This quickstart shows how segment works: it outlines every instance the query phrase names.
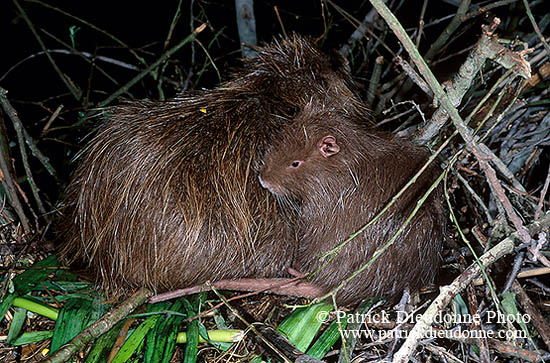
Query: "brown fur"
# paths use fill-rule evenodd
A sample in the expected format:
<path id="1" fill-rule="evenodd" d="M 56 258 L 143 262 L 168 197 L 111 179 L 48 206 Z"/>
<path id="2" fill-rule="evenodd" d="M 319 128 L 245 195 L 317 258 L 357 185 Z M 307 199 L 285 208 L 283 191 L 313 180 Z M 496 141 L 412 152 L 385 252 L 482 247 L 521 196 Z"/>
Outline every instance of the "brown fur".
<path id="1" fill-rule="evenodd" d="M 426 162 L 429 155 L 425 150 L 407 141 L 366 129 L 362 120 L 329 107 L 312 104 L 305 108 L 294 123 L 287 125 L 266 153 L 260 181 L 267 188 L 282 199 L 288 198 L 294 200 L 299 209 L 298 226 L 300 238 L 296 266 L 302 272 L 314 272 L 322 266 L 319 256 L 337 246 L 372 219 Z M 446 227 L 446 221 L 441 189 L 436 189 L 395 242 L 370 267 L 348 283 L 336 296 L 341 304 L 355 304 L 365 297 L 383 295 L 394 297 L 407 287 L 415 290 L 433 281 L 439 265 L 439 254 Z M 409 215 L 418 200 L 442 171 L 434 166 L 426 170 L 419 178 L 378 221 L 350 242 L 331 262 L 312 278 L 313 282 L 328 290 L 336 288 L 342 281 L 369 261 L 375 251 L 389 240 Z M 331 155 L 323 154 L 326 150 L 336 152 Z"/>
<path id="2" fill-rule="evenodd" d="M 256 166 L 261 158 L 270 137 L 298 110 L 312 99 L 330 99 L 335 107 L 352 114 L 360 114 L 364 112 L 354 93 L 352 82 L 344 61 L 337 56 L 324 55 L 308 41 L 295 36 L 260 49 L 258 57 L 245 61 L 244 68 L 229 81 L 217 88 L 163 102 L 131 102 L 105 110 L 105 122 L 80 156 L 79 165 L 67 189 L 64 201 L 60 254 L 68 262 L 83 261 L 95 274 L 102 287 L 113 293 L 123 292 L 131 287 L 144 286 L 160 291 L 192 286 L 207 281 L 244 277 L 283 276 L 293 260 L 295 248 L 291 220 L 280 213 L 276 200 L 258 184 Z"/>

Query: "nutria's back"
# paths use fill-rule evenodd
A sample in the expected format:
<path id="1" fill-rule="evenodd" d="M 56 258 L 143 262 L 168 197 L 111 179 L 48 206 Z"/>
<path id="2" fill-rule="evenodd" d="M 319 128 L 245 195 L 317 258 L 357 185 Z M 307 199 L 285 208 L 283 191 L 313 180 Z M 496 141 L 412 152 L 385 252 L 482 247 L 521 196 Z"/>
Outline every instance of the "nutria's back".
<path id="1" fill-rule="evenodd" d="M 64 259 L 70 261 L 82 260 L 96 273 L 99 284 L 112 292 L 119 292 L 133 286 L 146 286 L 159 291 L 190 286 L 212 280 L 250 276 L 278 276 L 286 273 L 295 253 L 292 219 L 280 213 L 276 199 L 258 185 L 256 168 L 271 137 L 289 120 L 293 113 L 312 99 L 326 99 L 337 108 L 354 115 L 365 112 L 357 98 L 345 63 L 339 57 L 324 55 L 308 41 L 295 36 L 291 39 L 275 42 L 260 51 L 258 57 L 245 61 L 244 69 L 217 89 L 205 91 L 164 102 L 131 102 L 105 110 L 105 121 L 78 159 L 78 166 L 67 189 L 64 204 L 60 252 Z"/>

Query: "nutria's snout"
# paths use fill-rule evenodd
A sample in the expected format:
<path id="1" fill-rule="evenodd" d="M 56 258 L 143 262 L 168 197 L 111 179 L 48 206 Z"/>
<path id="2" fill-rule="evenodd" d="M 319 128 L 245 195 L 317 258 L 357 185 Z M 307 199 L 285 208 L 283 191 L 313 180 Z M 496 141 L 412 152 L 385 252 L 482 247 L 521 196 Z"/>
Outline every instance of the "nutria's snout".
<path id="1" fill-rule="evenodd" d="M 282 195 L 282 193 L 279 187 L 278 187 L 273 183 L 268 180 L 265 179 L 265 175 L 263 179 L 261 173 L 258 177 L 259 182 L 262 187 L 267 190 L 273 194 L 278 196 Z"/>
<path id="2" fill-rule="evenodd" d="M 261 173 L 258 177 L 259 182 L 262 187 L 269 190 L 270 188 L 269 184 L 262 178 Z"/>

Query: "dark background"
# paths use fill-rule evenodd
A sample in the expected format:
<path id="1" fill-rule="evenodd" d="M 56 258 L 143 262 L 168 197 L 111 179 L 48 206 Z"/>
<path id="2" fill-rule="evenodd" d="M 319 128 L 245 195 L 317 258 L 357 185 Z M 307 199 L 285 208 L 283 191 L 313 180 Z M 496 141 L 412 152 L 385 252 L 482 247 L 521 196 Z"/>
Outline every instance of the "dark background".
<path id="1" fill-rule="evenodd" d="M 81 1 L 66 0 L 45 2 L 70 14 L 83 19 L 122 40 L 149 61 L 155 60 L 161 52 L 177 7 L 178 1 L 146 2 L 110 1 Z M 327 49 L 338 48 L 347 41 L 355 28 L 338 10 L 329 3 L 323 6 L 321 1 L 255 1 L 256 24 L 259 44 L 267 42 L 282 34 L 281 27 L 274 10 L 274 6 L 278 7 L 282 22 L 287 33 L 295 32 L 317 38 L 321 37 L 320 44 Z M 75 46 L 77 50 L 107 56 L 137 65 L 135 58 L 106 36 L 68 17 L 37 3 L 19 0 L 20 4 L 34 24 L 48 49 L 66 49 L 59 41 L 71 44 L 70 26 L 80 27 L 75 36 Z M 208 27 L 197 38 L 208 50 L 222 76 L 227 76 L 229 68 L 239 64 L 240 49 L 233 1 L 203 1 L 195 0 L 193 4 L 194 28 L 207 21 Z M 12 98 L 27 101 L 39 101 L 66 91 L 65 87 L 42 53 L 23 63 L 2 80 L 1 85 L 10 90 Z M 12 66 L 21 60 L 40 51 L 37 41 L 11 1 L 4 1 L 0 11 L 2 15 L 4 51 L 0 77 Z M 87 85 L 90 66 L 74 55 L 53 54 L 54 58 L 71 78 L 84 89 Z M 406 28 L 417 26 L 423 1 L 392 2 L 398 6 L 396 14 Z M 190 1 L 183 1 L 180 19 L 176 25 L 169 48 L 190 33 Z M 425 23 L 456 13 L 456 7 L 439 0 L 430 0 L 425 17 Z M 360 22 L 371 8 L 369 1 L 335 2 Z M 421 52 L 425 51 L 448 23 L 449 19 L 427 29 L 420 45 Z M 185 46 L 172 59 L 184 72 L 192 66 L 190 46 Z M 215 70 L 208 64 L 207 75 L 193 82 L 192 87 L 213 87 L 219 82 Z M 350 60 L 355 69 L 362 68 L 366 74 L 370 69 L 364 70 L 362 54 L 353 54 Z M 152 89 L 133 89 L 136 97 L 158 97 Z M 90 86 L 95 92 L 99 88 L 108 93 L 108 88 L 102 89 L 103 76 L 96 76 Z M 197 47 L 195 54 L 195 64 L 202 65 L 207 59 L 203 50 Z M 115 76 L 123 80 L 124 76 L 131 77 L 136 72 L 126 72 L 118 67 L 114 67 Z M 384 41 L 396 51 L 394 36 L 387 36 Z M 386 52 L 380 46 L 371 56 Z M 99 95 L 92 95 L 91 102 L 102 99 Z M 463 46 L 468 39 L 464 37 L 457 47 Z M 478 27 L 473 33 L 468 35 L 473 36 L 480 31 Z M 481 16 L 474 21 L 480 22 Z"/>
<path id="2" fill-rule="evenodd" d="M 121 98 L 161 99 L 203 88 L 212 88 L 229 77 L 232 69 L 239 66 L 241 53 L 233 1 L 168 1 L 146 2 L 124 1 L 81 1 L 67 0 L 38 2 L 18 0 L 19 5 L 32 23 L 48 50 L 77 50 L 131 64 L 141 70 L 145 68 L 130 51 L 100 32 L 67 15 L 78 17 L 121 40 L 150 65 L 165 51 L 189 35 L 192 29 L 206 22 L 207 28 L 197 36 L 197 41 L 182 48 L 161 68 L 165 79 L 160 87 L 158 80 L 148 74 Z M 98 123 L 98 117 L 90 117 L 90 111 L 140 72 L 96 60 L 95 65 L 85 61 L 77 54 L 51 53 L 59 67 L 84 93 L 83 99 L 78 101 L 72 96 L 43 53 L 36 38 L 13 1 L 7 0 L 0 3 L 0 23 L 2 38 L 0 69 L 0 86 L 8 91 L 9 100 L 16 109 L 26 129 L 38 142 L 38 146 L 51 160 L 59 176 L 57 183 L 33 157 L 29 160 L 41 191 L 45 193 L 46 202 L 52 209 L 72 168 L 70 162 L 83 143 L 83 139 Z M 281 25 L 274 10 L 276 6 L 287 34 L 294 32 L 313 37 L 325 50 L 338 49 L 347 42 L 356 27 L 352 22 L 361 22 L 371 8 L 369 1 L 259 1 L 254 1 L 258 44 L 264 44 L 282 35 Z M 357 43 L 347 58 L 364 96 L 375 58 L 382 54 L 387 61 L 381 83 L 393 80 L 401 71 L 390 63 L 401 48 L 379 17 L 368 29 L 384 40 L 385 47 L 370 35 Z M 494 10 L 488 15 L 478 16 L 464 23 L 454 36 L 454 40 L 435 59 L 441 59 L 473 45 L 479 36 L 481 24 L 495 13 L 504 21 L 499 29 L 501 35 L 511 38 L 518 36 L 517 29 L 531 30 L 530 24 L 516 25 L 518 19 L 525 14 L 520 1 Z M 419 48 L 423 54 L 447 25 L 457 8 L 449 1 L 429 0 L 424 20 L 426 24 Z M 423 1 L 388 1 L 389 5 L 406 29 L 417 29 Z M 442 81 L 455 71 L 468 52 L 463 52 L 433 66 L 436 74 Z M 167 47 L 165 42 L 178 5 L 181 13 Z M 42 130 L 57 107 L 62 104 L 63 109 L 44 135 Z M 117 86 L 97 70 L 96 64 L 117 81 Z M 9 140 L 15 139 L 11 126 L 6 121 Z M 430 100 L 421 94 L 416 101 L 429 104 Z M 398 120 L 384 126 L 393 129 L 400 124 Z M 14 163 L 18 174 L 23 174 L 17 158 Z M 12 153 L 19 154 L 16 145 L 12 142 Z M 71 38 L 71 27 L 79 28 Z M 444 17 L 437 25 L 428 25 Z M 513 28 L 515 33 L 508 32 L 507 28 Z M 543 11 L 544 4 L 537 7 Z"/>

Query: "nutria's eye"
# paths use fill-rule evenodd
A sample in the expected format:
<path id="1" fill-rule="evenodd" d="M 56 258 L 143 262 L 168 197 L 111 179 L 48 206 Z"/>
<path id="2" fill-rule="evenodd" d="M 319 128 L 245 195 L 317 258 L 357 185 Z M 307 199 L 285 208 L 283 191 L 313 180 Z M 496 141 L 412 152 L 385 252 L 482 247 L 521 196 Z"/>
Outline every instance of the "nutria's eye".
<path id="1" fill-rule="evenodd" d="M 293 168 L 298 168 L 301 164 L 301 162 L 299 161 L 295 161 L 291 163 L 290 167 Z"/>

